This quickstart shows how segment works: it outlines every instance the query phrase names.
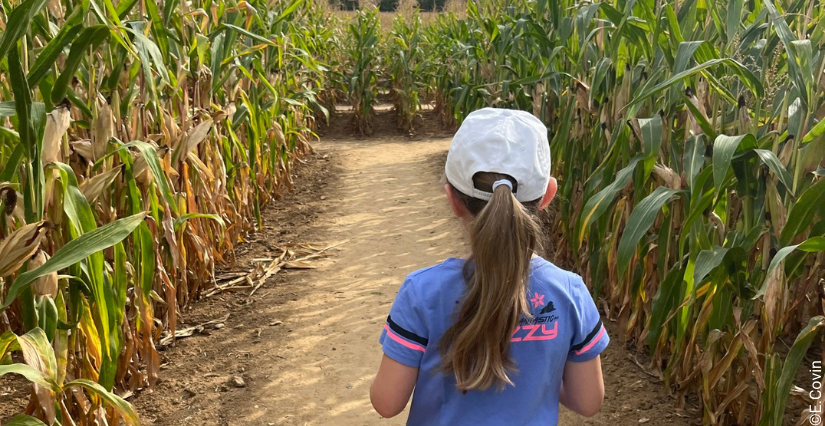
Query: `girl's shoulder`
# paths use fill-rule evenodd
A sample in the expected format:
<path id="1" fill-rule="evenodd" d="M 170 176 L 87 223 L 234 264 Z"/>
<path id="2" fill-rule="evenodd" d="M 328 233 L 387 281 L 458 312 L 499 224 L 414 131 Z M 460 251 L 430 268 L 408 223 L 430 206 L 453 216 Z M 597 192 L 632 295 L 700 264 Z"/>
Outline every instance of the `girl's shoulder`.
<path id="1" fill-rule="evenodd" d="M 400 292 L 408 292 L 416 295 L 416 298 L 422 301 L 433 298 L 439 298 L 446 292 L 453 293 L 460 292 L 463 288 L 463 268 L 465 260 L 451 257 L 440 263 L 413 272 L 408 275 L 401 287 Z"/>
<path id="2" fill-rule="evenodd" d="M 535 257 L 532 262 L 531 281 L 531 287 L 563 292 L 573 296 L 578 297 L 582 291 L 589 293 L 585 285 L 581 276 L 573 272 L 561 268 L 549 261 L 540 257 Z"/>
<path id="3" fill-rule="evenodd" d="M 437 277 L 444 273 L 453 273 L 456 271 L 462 271 L 465 260 L 457 258 L 451 257 L 440 263 L 418 270 L 411 273 L 407 276 L 407 280 L 417 280 L 429 278 L 434 276 Z"/>

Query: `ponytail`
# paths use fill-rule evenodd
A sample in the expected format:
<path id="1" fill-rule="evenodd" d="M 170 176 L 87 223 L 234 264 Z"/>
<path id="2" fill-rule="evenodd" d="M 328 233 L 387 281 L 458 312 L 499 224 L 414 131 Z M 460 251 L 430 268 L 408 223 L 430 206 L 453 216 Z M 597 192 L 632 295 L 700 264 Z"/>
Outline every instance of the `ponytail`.
<path id="1" fill-rule="evenodd" d="M 464 392 L 471 390 L 486 390 L 495 384 L 499 390 L 513 383 L 507 374 L 516 371 L 516 365 L 508 354 L 513 331 L 522 315 L 530 315 L 526 293 L 529 280 L 530 261 L 538 246 L 540 228 L 532 213 L 516 199 L 508 185 L 499 185 L 493 190 L 493 182 L 504 179 L 517 186 L 512 177 L 494 173 L 480 173 L 473 179 L 477 189 L 494 192 L 489 202 L 473 198 L 451 188 L 474 217 L 470 230 L 471 255 L 464 267 L 464 275 L 467 286 L 465 297 L 455 321 L 442 338 L 440 347 L 443 371 L 455 375 L 458 389 Z M 539 204 L 537 200 L 526 204 L 533 209 Z"/>

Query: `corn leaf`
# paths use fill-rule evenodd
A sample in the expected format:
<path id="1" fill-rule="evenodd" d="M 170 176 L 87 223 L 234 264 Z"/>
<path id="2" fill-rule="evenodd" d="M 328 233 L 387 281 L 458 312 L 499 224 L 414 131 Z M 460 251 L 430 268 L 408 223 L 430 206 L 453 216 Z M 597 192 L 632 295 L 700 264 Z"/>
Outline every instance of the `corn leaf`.
<path id="1" fill-rule="evenodd" d="M 33 18 L 48 2 L 48 0 L 26 0 L 12 10 L 8 17 L 2 37 L 0 40 L 0 58 L 6 58 L 10 51 L 17 42 L 30 28 L 30 23 Z"/>
<path id="2" fill-rule="evenodd" d="M 624 275 L 636 250 L 637 245 L 644 235 L 653 224 L 654 220 L 665 203 L 674 195 L 681 191 L 665 187 L 657 187 L 656 190 L 636 205 L 629 218 L 619 243 L 617 257 L 619 275 Z"/>
<path id="3" fill-rule="evenodd" d="M 67 243 L 40 267 L 34 270 L 26 272 L 17 277 L 10 288 L 2 306 L 0 306 L 0 311 L 7 309 L 23 289 L 36 279 L 47 274 L 59 271 L 79 262 L 93 254 L 112 246 L 125 238 L 142 222 L 147 214 L 143 213 L 115 221 L 83 235 Z"/>
<path id="4" fill-rule="evenodd" d="M 46 426 L 45 423 L 34 417 L 22 415 L 19 415 L 14 417 L 6 423 L 6 426 Z"/>
<path id="5" fill-rule="evenodd" d="M 581 245 L 586 231 L 594 221 L 598 219 L 608 208 L 613 201 L 620 190 L 627 186 L 632 176 L 638 162 L 644 158 L 641 156 L 637 156 L 624 168 L 618 172 L 614 181 L 588 200 L 582 211 L 581 217 L 581 221 L 578 227 L 578 245 Z"/>
<path id="6" fill-rule="evenodd" d="M 819 179 L 821 180 L 800 194 L 796 202 L 792 204 L 788 214 L 787 222 L 779 237 L 779 241 L 781 245 L 787 245 L 800 233 L 809 227 L 815 215 L 819 212 L 823 211 L 823 205 L 822 200 L 825 199 L 825 179 Z"/>
<path id="7" fill-rule="evenodd" d="M 814 252 L 825 251 L 825 237 L 812 237 L 799 244 L 785 247 L 779 250 L 773 258 L 766 273 L 766 277 L 761 288 L 754 297 L 754 299 L 764 297 L 768 286 L 769 278 L 773 272 L 789 254 L 796 250 L 799 250 L 805 252 Z"/>
<path id="8" fill-rule="evenodd" d="M 793 193 L 793 179 L 787 170 L 772 151 L 760 149 L 753 150 L 765 165 L 777 176 L 779 180 L 792 195 Z"/>
<path id="9" fill-rule="evenodd" d="M 44 388 L 50 389 L 54 386 L 49 382 L 44 374 L 38 370 L 28 365 L 16 363 L 18 364 L 4 365 L 0 365 L 0 377 L 1 377 L 7 374 L 16 374 L 25 377 L 27 380 Z"/>
<path id="10" fill-rule="evenodd" d="M 776 383 L 775 394 L 776 398 L 770 401 L 771 409 L 767 411 L 772 414 L 772 418 L 763 417 L 759 425 L 782 425 L 785 412 L 785 408 L 790 391 L 801 363 L 814 339 L 825 324 L 825 319 L 821 316 L 817 316 L 810 319 L 807 326 L 799 333 L 783 363 L 781 372 Z"/>
<path id="11" fill-rule="evenodd" d="M 41 79 L 50 71 L 52 66 L 63 51 L 74 39 L 77 34 L 82 30 L 82 19 L 88 9 L 88 2 L 85 2 L 85 7 L 84 4 L 76 6 L 72 13 L 65 21 L 57 34 L 46 46 L 37 57 L 33 65 L 30 69 L 27 78 L 31 86 L 37 86 Z"/>
<path id="12" fill-rule="evenodd" d="M 51 101 L 56 104 L 62 101 L 66 96 L 67 91 L 89 47 L 95 48 L 103 42 L 109 35 L 109 28 L 105 25 L 95 25 L 83 29 L 72 44 L 69 55 L 60 75 L 56 80 L 51 93 Z"/>
<path id="13" fill-rule="evenodd" d="M 81 387 L 106 401 L 109 405 L 120 413 L 123 417 L 123 421 L 130 426 L 140 426 L 139 418 L 132 405 L 117 395 L 108 391 L 99 384 L 85 379 L 78 379 L 65 384 L 64 388 Z"/>
<path id="14" fill-rule="evenodd" d="M 688 185 L 692 192 L 697 191 L 696 185 L 696 179 L 704 163 L 705 147 L 702 135 L 697 135 L 689 138 L 686 143 L 685 154 L 684 158 L 685 160 L 683 167 L 685 171 L 686 178 Z"/>
<path id="15" fill-rule="evenodd" d="M 714 142 L 713 147 L 713 155 L 712 159 L 714 184 L 715 184 L 717 198 L 725 187 L 723 184 L 726 177 L 731 166 L 731 162 L 740 145 L 743 141 L 747 141 L 749 145 L 756 145 L 756 138 L 752 135 L 747 135 L 735 136 L 719 135 Z"/>

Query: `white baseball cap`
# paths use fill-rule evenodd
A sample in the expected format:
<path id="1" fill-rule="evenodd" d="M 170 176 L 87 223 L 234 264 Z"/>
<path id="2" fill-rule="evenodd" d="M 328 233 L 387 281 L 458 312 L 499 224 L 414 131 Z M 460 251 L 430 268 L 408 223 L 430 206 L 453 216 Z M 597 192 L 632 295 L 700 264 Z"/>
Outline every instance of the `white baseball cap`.
<path id="1" fill-rule="evenodd" d="M 524 111 L 493 108 L 483 108 L 469 114 L 453 137 L 446 162 L 445 171 L 447 179 L 452 186 L 463 194 L 484 200 L 492 199 L 492 193 L 479 190 L 474 186 L 473 177 L 480 172 L 505 174 L 515 179 L 517 185 L 515 195 L 519 202 L 528 202 L 542 198 L 546 192 L 550 177 L 551 167 L 551 158 L 546 126 L 536 117 Z"/>

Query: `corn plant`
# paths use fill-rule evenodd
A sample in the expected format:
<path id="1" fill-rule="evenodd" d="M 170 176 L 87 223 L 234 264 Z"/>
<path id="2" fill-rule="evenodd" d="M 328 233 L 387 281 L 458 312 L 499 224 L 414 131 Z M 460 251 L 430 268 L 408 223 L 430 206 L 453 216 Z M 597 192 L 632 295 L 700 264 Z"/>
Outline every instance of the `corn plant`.
<path id="1" fill-rule="evenodd" d="M 354 19 L 347 25 L 349 38 L 347 72 L 348 78 L 347 94 L 353 109 L 353 123 L 361 135 L 370 135 L 373 131 L 374 105 L 377 94 L 377 85 L 380 63 L 380 49 L 381 35 L 378 17 L 378 9 L 374 7 L 365 7 L 360 9 Z"/>
<path id="2" fill-rule="evenodd" d="M 825 181 L 822 172 L 825 145 L 823 117 L 823 30 L 817 23 L 823 7 L 814 1 L 799 1 L 783 9 L 769 0 L 750 3 L 734 0 L 727 2 L 611 2 L 588 4 L 569 2 L 470 2 L 466 19 L 442 16 L 427 31 L 450 47 L 432 53 L 438 62 L 436 85 L 445 110 L 458 121 L 480 106 L 499 106 L 529 110 L 549 125 L 555 172 L 561 182 L 558 218 L 551 230 L 558 262 L 582 272 L 628 340 L 649 349 L 653 357 L 651 367 L 684 406 L 688 392 L 701 399 L 705 424 L 781 424 L 794 375 L 823 322 L 819 296 L 825 275 L 822 265 L 825 246 Z M 786 356 L 776 345 L 788 336 L 798 335 Z"/>
<path id="3" fill-rule="evenodd" d="M 163 3 L 129 1 L 113 4 L 90 0 L 59 2 L 47 6 L 44 0 L 3 2 L 0 77 L 0 336 L 0 359 L 22 349 L 24 364 L 0 365 L 0 374 L 21 374 L 36 384 L 26 413 L 48 423 L 138 424 L 130 405 L 115 397 L 112 390 L 138 390 L 156 383 L 161 363 L 154 344 L 166 333 L 174 335 L 181 309 L 212 286 L 214 267 L 233 263 L 234 248 L 244 234 L 261 226 L 261 206 L 292 186 L 290 170 L 294 160 L 310 151 L 316 117 L 327 115 L 317 96 L 325 85 L 323 65 L 315 59 L 325 47 L 323 32 L 306 34 L 305 28 L 323 28 L 327 19 L 310 0 L 282 2 L 172 1 Z"/>
<path id="4" fill-rule="evenodd" d="M 387 58 L 387 66 L 391 81 L 392 96 L 394 108 L 397 115 L 397 124 L 400 129 L 410 134 L 414 132 L 415 120 L 421 107 L 420 95 L 428 88 L 429 79 L 429 67 L 426 54 L 423 50 L 427 43 L 422 32 L 419 12 L 416 8 L 408 15 L 398 15 L 393 21 L 393 27 L 387 41 L 388 49 Z"/>

